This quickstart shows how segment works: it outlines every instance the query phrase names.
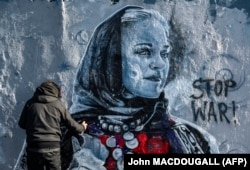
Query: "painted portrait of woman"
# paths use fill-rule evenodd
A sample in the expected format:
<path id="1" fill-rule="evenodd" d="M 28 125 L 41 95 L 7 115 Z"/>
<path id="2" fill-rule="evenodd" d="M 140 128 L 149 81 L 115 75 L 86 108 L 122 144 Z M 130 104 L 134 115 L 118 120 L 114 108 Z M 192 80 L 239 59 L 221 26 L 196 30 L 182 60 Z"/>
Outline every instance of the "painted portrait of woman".
<path id="1" fill-rule="evenodd" d="M 79 121 L 86 120 L 89 125 L 87 132 L 81 137 L 72 137 L 66 133 L 63 146 L 65 155 L 63 159 L 65 160 L 65 166 L 71 169 L 123 169 L 123 159 L 125 154 L 153 154 L 186 153 L 195 154 L 218 153 L 218 149 L 215 138 L 196 125 L 192 123 L 171 115 L 168 111 L 168 96 L 164 90 L 172 74 L 172 60 L 175 56 L 173 52 L 174 47 L 171 42 L 171 28 L 169 23 L 156 11 L 147 9 L 137 6 L 127 6 L 117 11 L 97 26 L 93 33 L 85 52 L 79 64 L 74 83 L 72 98 L 72 105 L 70 109 L 73 118 Z"/>

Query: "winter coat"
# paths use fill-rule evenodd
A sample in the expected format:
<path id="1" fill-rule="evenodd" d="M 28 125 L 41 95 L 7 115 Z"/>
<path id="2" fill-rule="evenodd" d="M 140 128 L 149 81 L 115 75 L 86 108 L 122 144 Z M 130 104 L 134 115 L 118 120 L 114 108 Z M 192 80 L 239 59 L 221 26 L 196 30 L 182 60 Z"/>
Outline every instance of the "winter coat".
<path id="1" fill-rule="evenodd" d="M 46 147 L 55 148 L 60 148 L 60 142 L 62 137 L 61 126 L 64 125 L 68 128 L 73 132 L 77 133 L 81 133 L 85 130 L 84 127 L 77 122 L 73 119 L 63 103 L 60 99 L 60 89 L 57 85 L 52 82 L 43 83 L 39 88 L 37 88 L 32 98 L 27 101 L 24 107 L 22 112 L 18 123 L 21 128 L 26 130 L 26 134 L 27 136 L 26 141 L 29 148 L 48 148 Z"/>

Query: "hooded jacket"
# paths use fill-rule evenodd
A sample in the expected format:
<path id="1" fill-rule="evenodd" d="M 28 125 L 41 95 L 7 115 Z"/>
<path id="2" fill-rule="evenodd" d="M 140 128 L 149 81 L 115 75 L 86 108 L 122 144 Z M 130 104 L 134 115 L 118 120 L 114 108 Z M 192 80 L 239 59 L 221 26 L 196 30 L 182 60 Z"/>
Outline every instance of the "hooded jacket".
<path id="1" fill-rule="evenodd" d="M 84 127 L 77 122 L 73 119 L 63 103 L 60 99 L 60 89 L 53 81 L 48 81 L 41 84 L 36 90 L 32 98 L 27 101 L 24 107 L 22 112 L 18 123 L 21 128 L 26 130 L 26 134 L 27 136 L 26 141 L 29 148 L 48 148 L 46 147 L 55 148 L 60 148 L 60 142 L 62 137 L 61 126 L 63 125 L 73 131 L 77 133 L 81 133 L 85 130 Z"/>

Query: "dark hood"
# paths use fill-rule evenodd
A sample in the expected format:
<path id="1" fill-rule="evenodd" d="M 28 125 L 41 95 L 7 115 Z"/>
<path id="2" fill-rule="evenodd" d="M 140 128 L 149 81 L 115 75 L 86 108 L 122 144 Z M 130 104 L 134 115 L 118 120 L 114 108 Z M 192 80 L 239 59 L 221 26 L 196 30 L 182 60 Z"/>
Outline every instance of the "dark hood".
<path id="1" fill-rule="evenodd" d="M 34 96 L 37 101 L 44 103 L 52 102 L 59 99 L 60 95 L 60 90 L 59 88 L 55 83 L 51 82 L 45 82 L 40 85 L 40 86 L 36 88 L 36 91 Z"/>

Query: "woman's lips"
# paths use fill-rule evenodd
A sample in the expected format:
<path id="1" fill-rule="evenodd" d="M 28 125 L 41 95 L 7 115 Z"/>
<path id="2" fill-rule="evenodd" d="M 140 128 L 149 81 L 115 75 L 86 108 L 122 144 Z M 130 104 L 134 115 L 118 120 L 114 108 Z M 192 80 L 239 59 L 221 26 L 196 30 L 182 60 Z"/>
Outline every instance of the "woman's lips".
<path id="1" fill-rule="evenodd" d="M 143 78 L 148 80 L 157 82 L 162 80 L 160 76 L 154 76 L 156 75 L 147 77 Z"/>

